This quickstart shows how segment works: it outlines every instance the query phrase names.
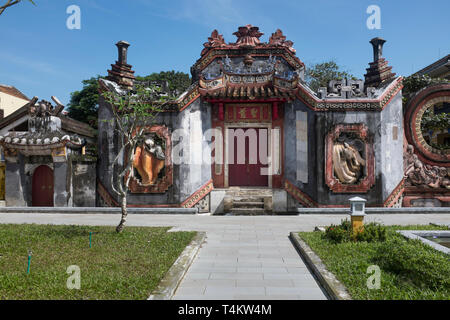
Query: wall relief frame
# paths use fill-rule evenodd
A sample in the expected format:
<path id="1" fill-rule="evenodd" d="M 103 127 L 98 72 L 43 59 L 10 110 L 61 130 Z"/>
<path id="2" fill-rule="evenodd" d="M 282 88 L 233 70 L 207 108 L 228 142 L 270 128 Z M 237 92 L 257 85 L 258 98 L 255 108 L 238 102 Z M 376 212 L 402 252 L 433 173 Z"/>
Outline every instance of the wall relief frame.
<path id="1" fill-rule="evenodd" d="M 372 139 L 369 134 L 368 128 L 363 124 L 338 124 L 326 135 L 325 148 L 325 179 L 326 185 L 330 188 L 333 193 L 367 193 L 375 183 L 375 163 Z M 350 168 L 344 167 L 349 163 Z M 344 161 L 343 168 L 340 161 Z M 343 181 L 346 176 L 348 181 Z M 347 171 L 350 175 L 346 175 Z"/>
<path id="2" fill-rule="evenodd" d="M 130 181 L 129 189 L 131 193 L 137 194 L 156 193 L 165 193 L 169 187 L 173 185 L 173 165 L 171 156 L 172 152 L 171 137 L 169 130 L 165 125 L 154 125 L 152 126 L 148 126 L 143 133 L 149 137 L 153 137 L 163 142 L 165 148 L 161 148 L 164 154 L 164 165 L 158 173 L 158 177 L 156 178 L 154 183 L 143 185 L 138 175 L 133 176 Z M 137 169 L 133 165 L 133 169 L 136 173 Z M 128 175 L 123 178 L 127 179 Z M 137 147 L 142 147 L 141 144 Z"/>

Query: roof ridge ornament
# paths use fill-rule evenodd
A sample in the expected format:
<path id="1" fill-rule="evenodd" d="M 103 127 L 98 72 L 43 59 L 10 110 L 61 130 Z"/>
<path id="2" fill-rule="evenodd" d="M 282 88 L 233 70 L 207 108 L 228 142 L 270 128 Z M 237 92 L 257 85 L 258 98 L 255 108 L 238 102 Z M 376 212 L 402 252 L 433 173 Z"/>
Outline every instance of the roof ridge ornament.
<path id="1" fill-rule="evenodd" d="M 285 37 L 281 29 L 277 29 L 275 33 L 272 33 L 272 34 L 269 40 L 269 45 L 276 46 L 282 46 L 288 48 L 291 52 L 296 53 L 296 51 L 293 47 L 293 42 L 289 40 L 286 41 L 286 35 Z"/>
<path id="2" fill-rule="evenodd" d="M 265 33 L 263 33 L 259 31 L 259 27 L 253 26 L 251 24 L 247 24 L 249 25 L 239 27 L 237 32 L 236 32 L 232 34 L 237 36 L 236 46 L 237 45 L 247 47 L 253 47 L 262 43 L 260 42 L 259 38 Z"/>
<path id="3" fill-rule="evenodd" d="M 226 46 L 225 39 L 224 41 L 223 35 L 219 34 L 218 30 L 216 29 L 214 30 L 213 30 L 210 37 L 208 37 L 208 42 L 206 42 L 203 44 L 205 48 L 203 50 L 201 54 L 203 56 L 210 48 Z"/>

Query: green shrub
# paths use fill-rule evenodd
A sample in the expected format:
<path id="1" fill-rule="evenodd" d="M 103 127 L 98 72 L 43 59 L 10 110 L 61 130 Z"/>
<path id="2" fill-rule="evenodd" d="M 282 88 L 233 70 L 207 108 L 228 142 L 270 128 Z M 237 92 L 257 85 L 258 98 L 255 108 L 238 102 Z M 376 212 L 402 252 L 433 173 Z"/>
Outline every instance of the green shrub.
<path id="1" fill-rule="evenodd" d="M 382 242 L 386 241 L 386 237 L 387 231 L 386 227 L 381 225 L 377 223 L 370 223 L 366 225 L 365 224 L 364 231 L 356 234 L 356 241 L 375 242 Z"/>
<path id="2" fill-rule="evenodd" d="M 382 269 L 396 274 L 404 278 L 410 279 L 416 286 L 421 287 L 425 286 L 433 290 L 450 290 L 450 258 L 438 252 L 424 244 L 418 240 L 411 240 L 407 241 L 397 237 L 380 245 L 377 250 L 375 255 L 374 262 L 379 265 Z"/>
<path id="3" fill-rule="evenodd" d="M 350 240 L 350 231 L 345 229 L 338 225 L 332 225 L 328 227 L 327 227 L 323 237 L 335 243 L 339 243 L 346 242 Z"/>
<path id="4" fill-rule="evenodd" d="M 348 219 L 341 221 L 341 225 L 332 225 L 326 228 L 325 232 L 323 237 L 335 243 L 339 243 L 352 241 L 361 242 L 377 242 L 375 241 L 384 242 L 386 239 L 386 234 L 387 232 L 385 227 L 377 223 L 370 223 L 365 225 L 363 231 L 355 234 L 352 232 L 351 223 Z"/>

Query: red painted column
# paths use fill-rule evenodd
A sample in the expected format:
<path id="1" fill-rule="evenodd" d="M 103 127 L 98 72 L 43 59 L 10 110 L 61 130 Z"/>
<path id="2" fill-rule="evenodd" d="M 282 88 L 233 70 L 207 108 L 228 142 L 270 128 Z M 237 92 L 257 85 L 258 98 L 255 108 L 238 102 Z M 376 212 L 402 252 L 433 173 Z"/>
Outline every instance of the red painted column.
<path id="1" fill-rule="evenodd" d="M 272 111 L 272 120 L 274 121 L 278 120 L 279 116 L 278 115 L 278 102 L 273 102 Z"/>
<path id="2" fill-rule="evenodd" d="M 219 116 L 218 116 L 220 121 L 224 121 L 224 105 L 223 103 L 219 103 Z"/>

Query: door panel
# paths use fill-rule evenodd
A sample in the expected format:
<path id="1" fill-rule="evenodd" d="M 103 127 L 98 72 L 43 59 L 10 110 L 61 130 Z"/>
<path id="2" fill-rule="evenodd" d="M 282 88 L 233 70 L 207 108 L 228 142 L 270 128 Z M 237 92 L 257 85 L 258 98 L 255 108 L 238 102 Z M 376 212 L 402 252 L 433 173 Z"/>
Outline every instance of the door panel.
<path id="1" fill-rule="evenodd" d="M 246 134 L 253 135 L 248 131 L 253 129 L 256 133 L 256 141 L 251 141 L 250 137 L 246 136 L 245 139 L 245 146 L 238 148 L 239 139 L 229 132 L 228 146 L 229 156 L 234 156 L 234 161 L 228 165 L 229 171 L 228 169 L 229 186 L 249 186 L 268 187 L 268 175 L 261 175 L 261 168 L 267 167 L 267 164 L 263 164 L 261 160 L 266 161 L 266 159 L 260 159 L 260 151 L 267 153 L 267 140 L 265 146 L 260 143 L 267 139 L 267 129 L 255 128 L 229 128 L 232 130 L 242 129 Z M 245 153 L 243 158 L 238 153 L 239 150 Z M 239 160 L 243 160 L 244 159 L 243 163 L 239 163 Z M 234 144 L 230 140 L 234 138 Z M 234 152 L 230 149 L 234 147 Z"/>
<path id="2" fill-rule="evenodd" d="M 54 205 L 53 199 L 54 193 L 54 179 L 53 170 L 47 166 L 43 165 L 35 169 L 32 180 L 32 206 L 37 207 L 53 207 Z"/>

